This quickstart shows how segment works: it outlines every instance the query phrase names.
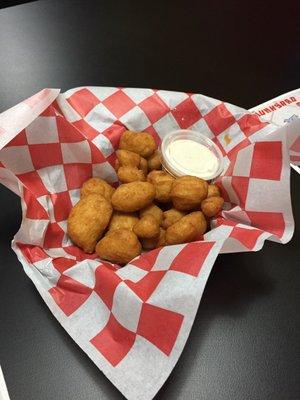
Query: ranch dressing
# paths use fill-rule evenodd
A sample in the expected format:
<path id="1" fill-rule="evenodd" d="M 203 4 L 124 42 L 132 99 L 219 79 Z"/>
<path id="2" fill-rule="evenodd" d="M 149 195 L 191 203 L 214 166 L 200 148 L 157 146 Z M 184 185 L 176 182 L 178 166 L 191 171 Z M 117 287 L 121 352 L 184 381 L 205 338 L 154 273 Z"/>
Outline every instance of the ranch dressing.
<path id="1" fill-rule="evenodd" d="M 204 179 L 208 179 L 211 175 L 215 174 L 219 167 L 219 162 L 217 158 L 209 148 L 199 143 L 189 139 L 180 139 L 182 140 L 177 140 L 169 144 L 166 150 L 169 156 L 177 166 L 178 168 L 182 168 L 187 171 L 188 174 L 193 175 L 200 176 Z"/>
<path id="2" fill-rule="evenodd" d="M 222 153 L 218 146 L 210 139 L 205 135 L 199 132 L 181 129 L 182 130 L 172 131 L 164 136 L 160 147 L 161 152 L 163 169 L 175 177 L 178 177 L 188 175 L 196 176 L 209 181 L 219 176 L 223 170 L 223 158 Z"/>

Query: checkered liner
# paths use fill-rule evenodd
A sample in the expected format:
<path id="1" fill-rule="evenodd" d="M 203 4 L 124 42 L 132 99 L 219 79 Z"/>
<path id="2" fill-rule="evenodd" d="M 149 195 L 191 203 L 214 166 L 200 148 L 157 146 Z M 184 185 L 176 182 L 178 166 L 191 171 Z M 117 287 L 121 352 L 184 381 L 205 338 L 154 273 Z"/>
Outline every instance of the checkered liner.
<path id="1" fill-rule="evenodd" d="M 164 383 L 180 356 L 191 328 L 208 276 L 219 252 L 255 251 L 261 248 L 265 239 L 286 243 L 292 237 L 293 225 L 289 186 L 289 142 L 294 156 L 299 153 L 300 136 L 287 141 L 284 132 L 267 123 L 260 121 L 259 117 L 233 105 L 200 95 L 147 89 L 127 89 L 100 87 L 75 88 L 59 96 L 57 90 L 47 89 L 0 115 L 0 181 L 21 197 L 23 216 L 22 223 L 12 245 L 27 274 L 32 280 L 51 311 L 70 335 L 123 394 L 129 399 L 150 400 Z M 118 182 L 113 165 L 121 133 L 126 129 L 150 131 L 158 144 L 166 133 L 177 128 L 188 128 L 203 132 L 217 143 L 223 153 L 227 168 L 225 174 L 217 182 L 221 188 L 226 201 L 226 209 L 212 223 L 213 229 L 206 234 L 203 241 L 161 248 L 142 254 L 123 268 L 100 260 L 94 255 L 87 255 L 71 243 L 66 234 L 66 222 L 70 209 L 79 200 L 79 190 L 83 182 L 91 176 L 101 177 L 112 183 Z"/>

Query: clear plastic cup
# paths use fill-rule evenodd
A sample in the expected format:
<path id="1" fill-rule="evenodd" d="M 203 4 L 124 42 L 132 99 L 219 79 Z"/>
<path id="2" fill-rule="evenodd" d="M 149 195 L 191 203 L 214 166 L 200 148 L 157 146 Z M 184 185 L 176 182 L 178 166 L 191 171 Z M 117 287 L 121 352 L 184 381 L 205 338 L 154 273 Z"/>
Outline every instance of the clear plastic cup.
<path id="1" fill-rule="evenodd" d="M 162 141 L 161 146 L 162 164 L 164 169 L 173 176 L 178 177 L 186 175 L 191 175 L 208 180 L 212 180 L 218 177 L 223 171 L 224 166 L 223 161 L 223 157 L 221 152 L 218 146 L 210 139 L 204 135 L 198 132 L 190 130 L 177 130 L 173 131 L 166 135 Z M 170 154 L 168 150 L 168 146 L 172 143 L 178 140 L 190 140 L 199 143 L 209 149 L 217 159 L 216 167 L 210 172 L 206 172 L 205 176 L 200 174 L 194 173 L 186 166 L 184 167 L 177 162 Z M 201 159 L 199 159 L 199 163 L 201 163 Z"/>

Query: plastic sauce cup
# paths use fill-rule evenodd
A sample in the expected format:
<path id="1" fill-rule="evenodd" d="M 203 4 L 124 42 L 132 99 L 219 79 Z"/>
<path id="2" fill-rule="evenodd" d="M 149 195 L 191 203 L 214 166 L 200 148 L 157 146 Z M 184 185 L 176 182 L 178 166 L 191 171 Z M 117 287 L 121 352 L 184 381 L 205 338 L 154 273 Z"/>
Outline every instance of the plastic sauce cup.
<path id="1" fill-rule="evenodd" d="M 162 165 L 164 169 L 174 177 L 178 177 L 186 175 L 192 175 L 207 180 L 211 180 L 217 178 L 223 171 L 223 156 L 218 146 L 210 139 L 198 132 L 190 130 L 176 130 L 166 135 L 161 144 Z M 192 142 L 195 142 L 194 147 Z"/>

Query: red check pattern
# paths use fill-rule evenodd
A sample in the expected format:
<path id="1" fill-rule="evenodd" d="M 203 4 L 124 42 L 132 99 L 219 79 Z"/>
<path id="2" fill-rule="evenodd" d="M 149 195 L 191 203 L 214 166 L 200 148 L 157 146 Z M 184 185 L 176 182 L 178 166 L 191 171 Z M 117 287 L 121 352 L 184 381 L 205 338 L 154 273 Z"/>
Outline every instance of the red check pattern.
<path id="1" fill-rule="evenodd" d="M 73 123 L 84 135 L 95 143 L 103 142 L 107 139 L 108 152 L 112 153 L 118 148 L 118 139 L 120 135 L 125 129 L 140 130 L 145 130 L 151 133 L 159 142 L 165 133 L 173 129 L 193 129 L 198 130 L 200 126 L 220 147 L 226 158 L 233 159 L 242 142 L 244 147 L 251 143 L 250 136 L 267 128 L 268 124 L 261 122 L 257 116 L 249 113 L 234 113 L 232 109 L 228 104 L 213 99 L 212 104 L 208 104 L 208 98 L 200 95 L 180 93 L 175 95 L 165 91 L 146 89 L 141 90 L 109 88 L 101 93 L 101 88 L 85 88 L 63 94 L 78 116 Z M 223 137 L 227 135 L 232 139 L 230 143 Z M 103 118 L 95 117 L 101 113 Z M 113 132 L 118 137 L 114 137 Z"/>
<path id="2" fill-rule="evenodd" d="M 132 399 L 143 392 L 145 400 L 152 398 L 174 366 L 184 346 L 212 265 L 219 252 L 258 250 L 267 238 L 285 243 L 290 237 L 293 229 L 289 199 L 284 198 L 289 191 L 287 150 L 284 139 L 273 134 L 274 127 L 259 120 L 257 116 L 226 103 L 195 94 L 177 93 L 158 90 L 85 87 L 72 90 L 63 94 L 30 124 L 0 150 L 0 181 L 20 193 L 23 210 L 22 226 L 15 238 L 14 248 L 28 273 L 54 314 L 71 335 L 127 397 Z M 228 206 L 213 222 L 213 228 L 202 241 L 157 249 L 141 255 L 122 268 L 100 260 L 94 255 L 88 255 L 72 244 L 66 234 L 67 220 L 70 209 L 79 199 L 79 190 L 83 182 L 92 176 L 101 177 L 115 184 L 117 180 L 113 165 L 120 137 L 125 129 L 149 131 L 158 143 L 168 131 L 180 128 L 188 128 L 204 132 L 217 143 L 222 150 L 227 167 L 225 175 L 217 180 Z M 147 379 L 150 373 L 153 385 L 145 392 L 144 385 L 134 380 L 134 370 L 139 364 L 143 371 L 136 371 Z M 294 140 L 293 157 L 298 157 L 298 142 Z M 183 292 L 186 300 L 182 301 Z"/>
<path id="3" fill-rule="evenodd" d="M 150 342 L 166 355 L 170 355 L 185 316 L 172 310 L 149 304 L 148 300 L 162 281 L 168 281 L 168 271 L 176 271 L 193 276 L 196 280 L 202 267 L 209 257 L 210 252 L 214 246 L 214 242 L 200 242 L 187 245 L 177 254 L 169 265 L 165 265 L 165 270 L 154 270 L 158 250 L 149 253 L 138 258 L 140 267 L 134 266 L 142 272 L 141 279 L 135 282 L 129 279 L 124 279 L 118 275 L 118 270 L 108 263 L 99 262 L 94 271 L 95 282 L 92 287 L 80 282 L 81 263 L 64 258 L 53 259 L 51 263 L 57 272 L 58 279 L 55 286 L 51 287 L 49 293 L 65 315 L 69 316 L 81 307 L 93 293 L 98 295 L 109 311 L 110 317 L 106 324 L 90 341 L 113 366 L 117 365 L 126 355 L 134 344 L 137 335 L 141 336 Z M 135 320 L 139 321 L 133 330 L 129 324 L 123 321 L 120 312 L 127 313 L 129 306 L 123 303 L 123 296 L 127 298 L 134 297 L 135 306 L 129 301 L 130 308 L 136 311 Z M 67 276 L 69 272 L 75 270 L 79 268 L 78 275 Z M 191 264 L 187 264 L 188 254 L 193 251 Z M 119 292 L 120 286 L 124 288 Z M 148 261 L 152 260 L 151 266 Z M 129 334 L 130 340 L 126 338 Z M 22 252 L 27 251 L 22 248 Z M 28 260 L 28 251 L 26 256 Z M 30 262 L 34 261 L 29 258 Z"/>

